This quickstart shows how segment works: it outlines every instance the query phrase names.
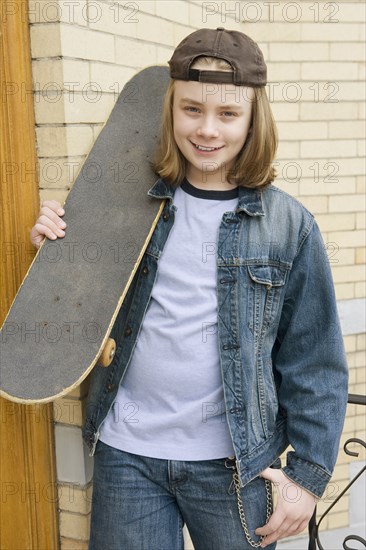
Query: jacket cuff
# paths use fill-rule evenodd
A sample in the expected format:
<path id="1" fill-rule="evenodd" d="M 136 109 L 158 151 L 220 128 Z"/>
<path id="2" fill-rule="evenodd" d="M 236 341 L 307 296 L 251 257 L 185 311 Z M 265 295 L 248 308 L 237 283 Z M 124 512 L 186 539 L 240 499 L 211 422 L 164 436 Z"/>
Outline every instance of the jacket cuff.
<path id="1" fill-rule="evenodd" d="M 286 461 L 286 466 L 282 470 L 286 477 L 311 493 L 316 497 L 320 499 L 322 496 L 332 476 L 320 466 L 314 463 L 312 463 L 295 456 L 293 451 L 291 451 L 287 454 Z"/>

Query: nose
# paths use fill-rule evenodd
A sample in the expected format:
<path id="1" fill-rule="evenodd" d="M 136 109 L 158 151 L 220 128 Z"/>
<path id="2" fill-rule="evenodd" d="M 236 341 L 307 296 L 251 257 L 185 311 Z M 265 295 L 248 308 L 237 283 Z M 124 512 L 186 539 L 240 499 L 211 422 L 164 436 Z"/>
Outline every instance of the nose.
<path id="1" fill-rule="evenodd" d="M 218 137 L 219 133 L 218 129 L 217 128 L 215 118 L 210 116 L 206 116 L 201 119 L 200 127 L 197 130 L 197 135 L 201 136 L 205 138 Z"/>

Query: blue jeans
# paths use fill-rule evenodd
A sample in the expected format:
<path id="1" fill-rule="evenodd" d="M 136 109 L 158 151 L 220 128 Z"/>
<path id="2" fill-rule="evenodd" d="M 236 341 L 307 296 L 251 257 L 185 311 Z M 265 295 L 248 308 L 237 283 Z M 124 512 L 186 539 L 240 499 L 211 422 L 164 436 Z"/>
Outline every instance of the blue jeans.
<path id="1" fill-rule="evenodd" d="M 137 455 L 110 447 L 99 440 L 95 450 L 91 526 L 89 550 L 184 550 L 182 528 L 187 525 L 195 550 L 247 550 L 253 548 L 247 541 L 240 519 L 237 498 L 233 481 L 233 460 L 225 458 L 201 461 L 182 461 L 151 458 Z M 264 479 L 257 477 L 240 490 L 247 524 L 252 541 L 259 542 L 259 537 L 254 534 L 255 529 L 266 524 L 267 497 Z M 273 550 L 277 547 L 275 543 L 265 548 Z"/>

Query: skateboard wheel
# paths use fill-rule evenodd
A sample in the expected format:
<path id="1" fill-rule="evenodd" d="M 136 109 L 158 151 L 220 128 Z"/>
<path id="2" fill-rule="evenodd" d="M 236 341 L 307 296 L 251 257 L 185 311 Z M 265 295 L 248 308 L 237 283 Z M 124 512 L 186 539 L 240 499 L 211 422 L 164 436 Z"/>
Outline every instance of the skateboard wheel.
<path id="1" fill-rule="evenodd" d="M 116 343 L 114 339 L 110 338 L 109 338 L 100 356 L 97 364 L 103 367 L 108 367 L 111 363 L 114 357 L 116 350 Z"/>

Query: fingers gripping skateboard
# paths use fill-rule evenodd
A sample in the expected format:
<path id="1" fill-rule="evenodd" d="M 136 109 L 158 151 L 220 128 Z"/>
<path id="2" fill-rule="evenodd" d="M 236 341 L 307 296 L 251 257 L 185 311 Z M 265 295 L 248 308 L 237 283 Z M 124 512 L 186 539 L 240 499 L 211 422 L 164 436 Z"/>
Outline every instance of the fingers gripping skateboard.
<path id="1" fill-rule="evenodd" d="M 108 338 L 108 340 L 97 362 L 97 364 L 103 367 L 108 367 L 111 363 L 114 357 L 116 350 L 116 343 L 114 339 L 110 338 Z"/>

